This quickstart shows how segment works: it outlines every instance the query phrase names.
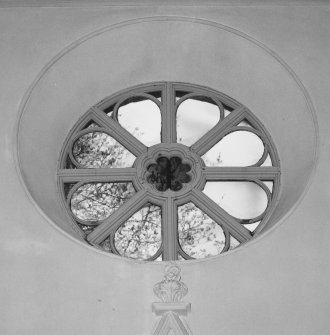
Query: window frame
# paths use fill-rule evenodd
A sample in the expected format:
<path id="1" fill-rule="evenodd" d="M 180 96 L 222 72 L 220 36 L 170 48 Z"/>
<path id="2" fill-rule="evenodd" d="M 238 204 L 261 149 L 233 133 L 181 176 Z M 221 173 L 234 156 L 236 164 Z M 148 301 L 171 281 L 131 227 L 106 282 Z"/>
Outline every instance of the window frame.
<path id="1" fill-rule="evenodd" d="M 119 226 L 148 202 L 161 207 L 162 213 L 162 242 L 158 252 L 147 260 L 155 260 L 162 254 L 163 260 L 177 260 L 179 255 L 185 259 L 192 259 L 183 250 L 179 243 L 178 230 L 177 207 L 191 201 L 213 220 L 220 225 L 224 232 L 225 236 L 231 235 L 241 243 L 246 243 L 261 232 L 270 218 L 278 201 L 280 186 L 280 162 L 276 148 L 268 132 L 263 125 L 251 112 L 248 108 L 224 94 L 203 86 L 177 82 L 159 82 L 140 85 L 120 91 L 104 99 L 89 109 L 75 125 L 69 133 L 62 148 L 58 167 L 57 182 L 62 203 L 72 219 L 70 223 L 75 232 L 89 244 L 99 249 L 99 244 L 110 234 L 114 235 Z M 200 158 L 199 176 L 195 177 L 196 183 L 191 185 L 188 193 L 187 187 L 181 192 L 166 191 L 164 196 L 152 191 L 152 187 L 146 188 L 140 183 L 146 169 L 138 158 L 148 153 L 148 148 L 125 129 L 119 125 L 117 114 L 120 106 L 123 102 L 138 96 L 152 100 L 159 107 L 161 115 L 161 140 L 164 145 L 162 153 L 169 156 L 174 149 L 185 159 L 189 160 L 188 150 L 193 152 L 200 157 L 204 154 L 225 136 L 237 130 L 246 130 L 254 133 L 260 138 L 264 145 L 264 153 L 256 164 L 246 167 L 206 167 Z M 68 200 L 77 186 L 95 182 L 106 183 L 119 182 L 132 182 L 137 193 L 107 218 L 101 222 L 97 228 L 87 236 L 81 230 L 76 222 L 69 205 Z M 202 192 L 206 181 L 244 181 L 256 183 L 266 192 L 268 203 L 261 221 L 253 234 L 217 204 Z M 92 120 L 101 127 L 94 130 L 107 133 L 122 145 L 137 158 L 133 166 L 129 168 L 85 168 L 76 163 L 78 169 L 69 169 L 65 168 L 68 155 L 74 161 L 72 150 L 75 141 L 84 134 L 91 132 L 94 128 L 84 129 L 85 125 Z M 176 113 L 181 103 L 190 98 L 205 97 L 212 99 L 218 105 L 220 112 L 220 120 L 216 125 L 186 150 L 181 144 L 176 144 Z M 66 198 L 63 190 L 66 183 L 77 183 Z M 272 162 L 272 167 L 259 167 L 269 154 Z M 273 192 L 269 190 L 261 181 L 273 181 Z M 246 119 L 253 128 L 236 125 Z M 161 101 L 149 93 L 161 91 Z M 113 106 L 112 119 L 104 112 Z M 176 99 L 177 91 L 190 93 Z M 224 106 L 232 110 L 228 116 L 224 116 Z M 113 253 L 120 255 L 112 242 Z M 229 249 L 226 237 L 225 252 Z"/>

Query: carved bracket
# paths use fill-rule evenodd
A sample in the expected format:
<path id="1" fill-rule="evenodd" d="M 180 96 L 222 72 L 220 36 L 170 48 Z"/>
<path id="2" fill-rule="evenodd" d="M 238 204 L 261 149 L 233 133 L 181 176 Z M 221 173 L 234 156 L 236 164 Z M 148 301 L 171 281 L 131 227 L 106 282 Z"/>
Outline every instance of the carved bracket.
<path id="1" fill-rule="evenodd" d="M 154 293 L 162 302 L 154 302 L 152 305 L 152 309 L 156 316 L 161 316 L 161 318 L 154 329 L 151 335 L 192 335 L 187 323 L 182 317 L 187 315 L 191 310 L 191 304 L 187 302 L 181 302 L 181 300 L 188 292 L 188 288 L 181 280 L 180 273 L 181 269 L 173 262 L 165 266 L 164 280 L 154 285 Z"/>

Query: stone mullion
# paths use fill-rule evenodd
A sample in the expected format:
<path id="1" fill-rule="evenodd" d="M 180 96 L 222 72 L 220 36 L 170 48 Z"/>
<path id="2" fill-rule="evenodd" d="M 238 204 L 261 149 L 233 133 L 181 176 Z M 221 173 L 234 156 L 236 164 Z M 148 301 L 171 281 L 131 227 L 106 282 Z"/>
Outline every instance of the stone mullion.
<path id="1" fill-rule="evenodd" d="M 178 260 L 178 248 L 177 243 L 178 239 L 177 218 L 177 207 L 172 197 L 168 197 L 165 202 L 162 208 L 162 224 L 163 246 L 163 260 L 167 261 L 170 260 Z"/>
<path id="2" fill-rule="evenodd" d="M 256 180 L 254 179 L 269 181 L 275 181 L 277 176 L 279 175 L 280 171 L 279 167 L 205 167 L 202 172 L 204 177 L 207 181 L 230 181 L 235 180 L 239 181 L 248 180 Z"/>
<path id="3" fill-rule="evenodd" d="M 246 111 L 246 107 L 240 107 L 230 113 L 227 117 L 222 120 L 190 147 L 197 154 L 201 156 L 205 154 L 209 150 L 222 139 L 222 137 L 226 135 L 228 129 L 238 124 L 244 117 Z"/>
<path id="4" fill-rule="evenodd" d="M 123 224 L 149 201 L 147 191 L 142 190 L 137 193 L 120 207 L 106 219 L 86 237 L 88 241 L 93 244 L 99 244 L 105 239 L 120 226 Z"/>
<path id="5" fill-rule="evenodd" d="M 225 226 L 233 237 L 242 243 L 246 242 L 252 238 L 250 231 L 243 226 L 238 222 L 231 216 L 206 195 L 202 192 L 197 190 L 192 190 L 190 199 L 196 206 L 206 214 L 213 220 L 218 223 L 225 225 Z"/>
<path id="6" fill-rule="evenodd" d="M 168 143 L 168 144 L 176 142 L 176 122 L 175 99 L 173 86 L 169 83 L 166 83 L 164 94 L 162 110 L 162 120 L 161 131 L 162 143 Z"/>
<path id="7" fill-rule="evenodd" d="M 136 174 L 136 168 L 97 168 L 95 169 L 61 169 L 58 171 L 58 175 L 64 183 L 85 182 L 132 182 Z"/>
<path id="8" fill-rule="evenodd" d="M 91 115 L 94 121 L 110 131 L 110 136 L 111 136 L 120 143 L 134 155 L 137 157 L 143 153 L 147 151 L 147 147 L 141 142 L 132 135 L 132 134 L 122 127 L 120 125 L 118 122 L 109 117 L 101 110 L 96 107 L 93 107 Z"/>

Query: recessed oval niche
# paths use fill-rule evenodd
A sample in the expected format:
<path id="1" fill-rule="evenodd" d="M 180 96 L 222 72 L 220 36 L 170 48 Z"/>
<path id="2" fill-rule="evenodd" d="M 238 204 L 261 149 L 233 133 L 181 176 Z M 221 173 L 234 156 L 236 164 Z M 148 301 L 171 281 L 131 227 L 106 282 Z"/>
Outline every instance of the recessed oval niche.
<path id="1" fill-rule="evenodd" d="M 269 132 L 278 151 L 281 167 L 281 184 L 279 201 L 269 220 L 265 230 L 282 221 L 296 207 L 309 185 L 314 167 L 317 147 L 317 127 L 309 97 L 298 79 L 292 75 L 292 71 L 285 63 L 256 41 L 243 33 L 223 25 L 195 19 L 170 17 L 166 19 L 156 18 L 134 20 L 123 24 L 106 27 L 72 43 L 69 47 L 62 51 L 39 73 L 21 105 L 17 125 L 17 136 L 16 155 L 18 168 L 25 190 L 33 202 L 44 214 L 50 222 L 75 239 L 82 239 L 68 224 L 68 215 L 63 208 L 59 199 L 56 177 L 59 157 L 66 138 L 70 130 L 87 110 L 103 99 L 128 88 L 151 82 L 169 81 L 190 83 L 205 86 L 234 98 L 252 111 Z"/>

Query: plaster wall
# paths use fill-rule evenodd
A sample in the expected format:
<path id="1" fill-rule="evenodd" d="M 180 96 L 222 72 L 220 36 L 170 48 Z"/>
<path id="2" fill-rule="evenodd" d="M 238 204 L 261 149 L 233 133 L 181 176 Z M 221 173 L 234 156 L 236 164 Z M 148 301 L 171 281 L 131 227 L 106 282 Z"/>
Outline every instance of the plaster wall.
<path id="1" fill-rule="evenodd" d="M 182 262 L 182 279 L 190 290 L 185 300 L 192 302 L 192 310 L 187 319 L 193 334 L 213 335 L 264 334 L 327 334 L 329 327 L 330 298 L 329 233 L 329 178 L 328 174 L 330 141 L 328 129 L 330 125 L 328 88 L 330 79 L 329 6 L 298 5 L 212 6 L 152 6 L 145 6 L 109 6 L 0 8 L 0 61 L 1 151 L 2 163 L 0 167 L 2 190 L 0 195 L 1 235 L 0 331 L 4 334 L 150 334 L 156 319 L 151 310 L 151 303 L 156 300 L 152 290 L 154 284 L 162 279 L 164 264 L 136 262 L 101 253 L 77 241 L 66 226 L 56 192 L 56 168 L 60 150 L 68 132 L 81 115 L 91 106 L 105 97 L 122 89 L 141 83 L 164 80 L 190 82 L 211 87 L 231 96 L 250 108 L 262 121 L 270 132 L 279 151 L 283 169 L 282 194 L 272 222 L 273 227 L 253 242 L 228 254 L 202 261 Z"/>

